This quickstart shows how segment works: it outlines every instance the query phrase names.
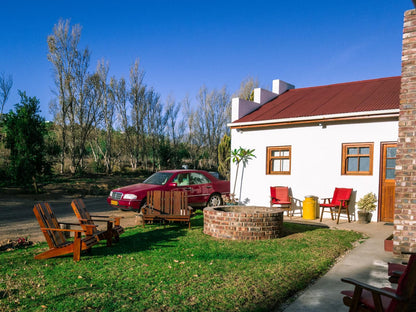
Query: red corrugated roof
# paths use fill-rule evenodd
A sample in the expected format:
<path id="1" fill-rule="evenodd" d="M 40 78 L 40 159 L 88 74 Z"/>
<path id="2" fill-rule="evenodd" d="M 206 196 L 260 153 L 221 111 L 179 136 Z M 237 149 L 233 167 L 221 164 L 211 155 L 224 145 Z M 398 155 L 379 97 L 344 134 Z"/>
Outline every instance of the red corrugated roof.
<path id="1" fill-rule="evenodd" d="M 399 109 L 401 76 L 395 77 L 384 78 L 314 87 L 295 89 L 290 90 L 263 105 L 258 109 L 234 122 L 247 122 L 262 121 L 289 118 L 314 116 L 371 111 L 395 109 Z"/>

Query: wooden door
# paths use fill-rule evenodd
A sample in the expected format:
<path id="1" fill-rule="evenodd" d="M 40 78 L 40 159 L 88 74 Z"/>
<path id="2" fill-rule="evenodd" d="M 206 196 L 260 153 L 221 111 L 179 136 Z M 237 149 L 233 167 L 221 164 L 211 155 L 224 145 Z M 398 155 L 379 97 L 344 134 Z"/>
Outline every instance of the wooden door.
<path id="1" fill-rule="evenodd" d="M 395 194 L 395 172 L 397 143 L 382 143 L 381 148 L 381 166 L 380 183 L 379 206 L 379 220 L 386 222 L 393 222 L 394 218 Z"/>

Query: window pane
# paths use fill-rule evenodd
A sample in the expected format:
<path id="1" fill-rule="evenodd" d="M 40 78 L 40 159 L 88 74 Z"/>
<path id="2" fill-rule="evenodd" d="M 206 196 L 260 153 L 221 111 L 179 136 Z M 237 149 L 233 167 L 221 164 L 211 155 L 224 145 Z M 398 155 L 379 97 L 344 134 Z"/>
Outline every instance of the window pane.
<path id="1" fill-rule="evenodd" d="M 349 157 L 347 160 L 347 171 L 358 171 L 358 157 Z"/>
<path id="2" fill-rule="evenodd" d="M 389 179 L 394 179 L 395 177 L 395 169 L 386 169 L 386 177 L 384 178 Z"/>
<path id="3" fill-rule="evenodd" d="M 206 178 L 203 174 L 197 173 L 191 173 L 190 176 L 190 184 L 201 184 L 210 183 L 209 179 Z"/>
<path id="4" fill-rule="evenodd" d="M 396 163 L 396 159 L 387 159 L 386 162 L 386 167 L 389 168 L 395 168 Z"/>
<path id="5" fill-rule="evenodd" d="M 395 158 L 396 156 L 396 148 L 394 147 L 388 147 L 387 150 L 387 157 L 390 158 Z"/>
<path id="6" fill-rule="evenodd" d="M 282 152 L 281 150 L 281 155 L 284 156 L 288 157 L 289 155 L 289 151 L 287 150 L 283 150 Z"/>
<path id="7" fill-rule="evenodd" d="M 354 147 L 355 148 L 348 148 L 347 150 L 347 154 L 350 155 L 357 155 L 358 153 L 358 148 Z"/>
<path id="8" fill-rule="evenodd" d="M 367 154 L 367 156 L 370 152 L 370 151 L 369 147 L 360 147 L 359 149 L 359 153 L 362 154 Z"/>
<path id="9" fill-rule="evenodd" d="M 173 182 L 177 183 L 178 186 L 185 186 L 189 185 L 189 178 L 188 174 L 178 174 L 178 175 Z"/>
<path id="10" fill-rule="evenodd" d="M 272 163 L 272 171 L 277 172 L 281 171 L 280 168 L 281 164 L 281 160 L 277 159 L 278 160 L 273 160 Z"/>
<path id="11" fill-rule="evenodd" d="M 280 151 L 272 151 L 272 156 L 275 157 L 280 156 Z"/>
<path id="12" fill-rule="evenodd" d="M 360 171 L 369 171 L 370 159 L 369 157 L 360 157 L 359 170 Z"/>
<path id="13" fill-rule="evenodd" d="M 282 159 L 283 166 L 282 171 L 284 171 L 288 172 L 290 169 L 290 163 L 288 159 L 284 159 L 283 161 Z"/>

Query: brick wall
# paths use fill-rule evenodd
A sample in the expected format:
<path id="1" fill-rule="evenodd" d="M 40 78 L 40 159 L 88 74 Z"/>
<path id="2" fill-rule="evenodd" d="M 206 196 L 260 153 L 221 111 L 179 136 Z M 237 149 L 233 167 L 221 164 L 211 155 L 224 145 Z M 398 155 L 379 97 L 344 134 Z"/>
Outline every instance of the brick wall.
<path id="1" fill-rule="evenodd" d="M 269 208 L 249 206 L 221 206 L 219 207 L 208 207 L 204 209 L 204 233 L 217 238 L 236 240 L 258 240 L 271 239 L 281 237 L 283 229 L 283 210 L 276 208 L 271 209 Z"/>
<path id="2" fill-rule="evenodd" d="M 403 33 L 402 68 L 401 90 L 400 101 L 399 131 L 396 170 L 396 193 L 394 243 L 394 253 L 400 253 L 401 251 L 416 252 L 416 10 L 405 11 Z"/>

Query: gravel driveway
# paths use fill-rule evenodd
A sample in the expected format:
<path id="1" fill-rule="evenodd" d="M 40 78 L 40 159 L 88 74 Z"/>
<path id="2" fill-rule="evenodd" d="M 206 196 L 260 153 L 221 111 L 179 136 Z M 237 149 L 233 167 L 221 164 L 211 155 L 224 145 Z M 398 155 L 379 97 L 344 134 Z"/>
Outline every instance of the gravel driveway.
<path id="1" fill-rule="evenodd" d="M 50 199 L 43 195 L 38 196 L 34 195 L 17 195 L 0 194 L 0 243 L 9 240 L 14 240 L 20 237 L 27 237 L 34 242 L 45 241 L 44 237 L 41 231 L 33 212 L 33 207 L 36 202 L 44 201 L 48 201 L 52 208 L 59 222 L 69 222 L 78 223 L 70 204 L 74 197 L 62 196 Z M 119 216 L 123 217 L 120 224 L 124 227 L 131 227 L 136 225 L 136 212 L 116 210 L 108 205 L 106 201 L 106 197 L 103 196 L 99 197 L 89 197 L 83 198 L 88 210 L 92 214 L 97 214 L 113 216 Z"/>

